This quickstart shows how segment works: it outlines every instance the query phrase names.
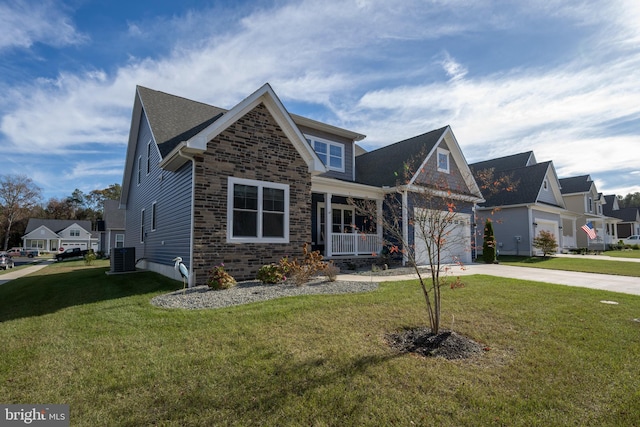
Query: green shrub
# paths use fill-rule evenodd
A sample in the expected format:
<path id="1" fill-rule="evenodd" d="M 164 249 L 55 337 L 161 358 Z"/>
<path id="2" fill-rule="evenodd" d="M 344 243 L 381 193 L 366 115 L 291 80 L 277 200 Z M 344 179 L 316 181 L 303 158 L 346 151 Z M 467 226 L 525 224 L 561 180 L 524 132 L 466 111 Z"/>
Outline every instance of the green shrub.
<path id="1" fill-rule="evenodd" d="M 97 257 L 93 250 L 90 250 L 84 257 L 84 261 L 85 265 L 92 265 L 93 261 L 94 261 L 98 258 Z"/>
<path id="2" fill-rule="evenodd" d="M 212 268 L 209 273 L 208 277 L 207 284 L 210 288 L 218 290 L 228 289 L 236 285 L 236 281 L 230 274 L 225 271 L 224 267 L 224 263 L 221 264 Z"/>
<path id="3" fill-rule="evenodd" d="M 258 280 L 264 284 L 277 284 L 287 279 L 284 273 L 281 269 L 279 265 L 273 264 L 264 265 L 258 270 L 256 278 Z"/>
<path id="4" fill-rule="evenodd" d="M 496 242 L 493 229 L 492 222 L 487 218 L 484 229 L 483 253 L 482 256 L 485 263 L 494 263 L 496 260 Z"/>

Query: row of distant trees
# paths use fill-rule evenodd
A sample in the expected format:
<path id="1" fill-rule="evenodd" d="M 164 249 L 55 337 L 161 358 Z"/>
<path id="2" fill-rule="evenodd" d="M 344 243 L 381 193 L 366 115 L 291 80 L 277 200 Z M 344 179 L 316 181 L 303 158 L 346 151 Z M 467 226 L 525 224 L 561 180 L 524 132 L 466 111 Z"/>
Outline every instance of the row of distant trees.
<path id="1" fill-rule="evenodd" d="M 20 246 L 29 218 L 56 219 L 89 220 L 95 225 L 97 220 L 101 219 L 103 214 L 103 201 L 110 199 L 116 200 L 120 198 L 121 186 L 116 183 L 111 185 L 104 189 L 98 189 L 85 193 L 78 189 L 74 190 L 67 198 L 51 198 L 46 202 L 42 204 L 42 191 L 29 177 L 22 175 L 1 175 L 0 180 L 0 246 L 4 251 L 13 246 Z"/>

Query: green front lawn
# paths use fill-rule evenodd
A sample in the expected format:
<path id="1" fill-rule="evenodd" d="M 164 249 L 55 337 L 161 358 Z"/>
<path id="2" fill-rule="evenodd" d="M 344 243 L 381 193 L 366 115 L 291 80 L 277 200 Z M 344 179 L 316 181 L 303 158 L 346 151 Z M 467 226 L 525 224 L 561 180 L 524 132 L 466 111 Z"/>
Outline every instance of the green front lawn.
<path id="1" fill-rule="evenodd" d="M 637 250 L 615 251 L 605 251 L 602 255 L 620 258 L 629 258 L 640 259 L 640 250 L 635 249 Z"/>
<path id="2" fill-rule="evenodd" d="M 585 258 L 553 257 L 546 258 L 540 257 L 530 257 L 502 255 L 498 257 L 499 264 L 531 267 L 559 270 L 618 275 L 636 277 L 640 277 L 640 263 L 608 260 L 604 257 L 600 259 Z"/>
<path id="3" fill-rule="evenodd" d="M 0 286 L 0 403 L 69 403 L 72 425 L 91 426 L 194 425 L 340 426 L 423 425 L 454 426 L 501 425 L 517 426 L 554 425 L 608 426 L 635 425 L 640 418 L 640 390 L 638 386 L 638 361 L 640 357 L 640 298 L 636 296 L 484 276 L 463 277 L 465 288 L 444 291 L 443 324 L 484 344 L 487 352 L 471 361 L 448 361 L 395 353 L 385 344 L 384 334 L 426 322 L 420 290 L 415 282 L 385 283 L 375 293 L 295 297 L 217 310 L 187 311 L 159 309 L 148 304 L 153 296 L 183 287 L 181 283 L 152 273 L 107 276 L 105 262 L 88 268 L 80 261 L 53 265 L 30 276 Z M 601 300 L 615 300 L 619 305 L 603 304 Z"/>

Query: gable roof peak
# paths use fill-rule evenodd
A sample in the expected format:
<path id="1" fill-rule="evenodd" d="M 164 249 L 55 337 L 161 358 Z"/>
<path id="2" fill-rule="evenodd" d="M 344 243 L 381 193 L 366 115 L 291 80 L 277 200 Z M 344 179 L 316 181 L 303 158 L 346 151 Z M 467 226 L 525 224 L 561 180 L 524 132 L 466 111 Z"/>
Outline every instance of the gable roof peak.
<path id="1" fill-rule="evenodd" d="M 533 151 L 527 151 L 520 153 L 514 154 L 486 160 L 474 163 L 469 165 L 472 170 L 476 171 L 490 169 L 494 169 L 495 172 L 514 169 L 522 167 L 532 166 L 537 164 Z"/>

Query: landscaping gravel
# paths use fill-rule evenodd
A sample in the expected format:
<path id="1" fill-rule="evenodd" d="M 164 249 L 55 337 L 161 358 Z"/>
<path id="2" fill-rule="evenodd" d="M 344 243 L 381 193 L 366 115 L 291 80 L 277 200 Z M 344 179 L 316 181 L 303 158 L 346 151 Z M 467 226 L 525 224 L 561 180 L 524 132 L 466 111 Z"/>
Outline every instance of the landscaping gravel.
<path id="1" fill-rule="evenodd" d="M 299 287 L 287 282 L 273 285 L 263 284 L 258 281 L 239 282 L 235 287 L 224 290 L 214 290 L 206 286 L 199 286 L 185 290 L 180 290 L 167 294 L 154 297 L 150 302 L 154 305 L 165 308 L 198 309 L 205 309 L 220 308 L 269 300 L 289 296 L 323 294 L 341 294 L 367 292 L 375 290 L 378 286 L 378 282 L 324 281 L 314 281 Z"/>

